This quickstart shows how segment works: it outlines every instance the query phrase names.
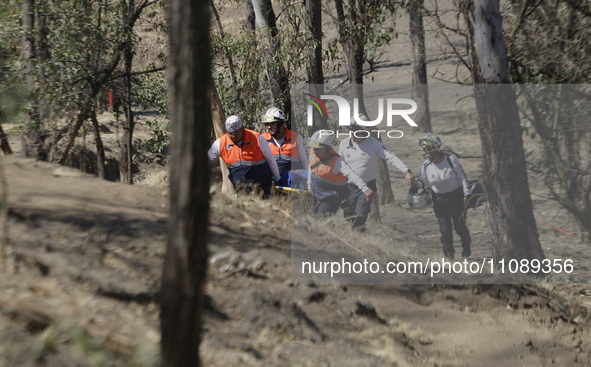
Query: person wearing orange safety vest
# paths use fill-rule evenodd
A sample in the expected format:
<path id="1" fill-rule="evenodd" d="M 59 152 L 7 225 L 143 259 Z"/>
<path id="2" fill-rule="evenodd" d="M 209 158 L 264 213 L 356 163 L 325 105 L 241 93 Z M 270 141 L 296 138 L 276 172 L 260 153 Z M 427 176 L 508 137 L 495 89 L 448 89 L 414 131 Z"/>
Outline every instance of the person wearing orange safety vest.
<path id="1" fill-rule="evenodd" d="M 253 189 L 253 184 L 258 184 L 268 197 L 273 181 L 279 181 L 280 177 L 278 167 L 267 141 L 258 133 L 243 127 L 241 119 L 237 116 L 230 116 L 226 121 L 225 126 L 228 133 L 217 139 L 209 150 L 208 153 L 210 164 L 220 158 L 226 163 L 230 172 L 229 178 L 237 191 L 246 184 L 247 193 Z"/>
<path id="2" fill-rule="evenodd" d="M 301 136 L 295 132 L 286 128 L 287 117 L 283 111 L 276 107 L 271 107 L 263 117 L 262 122 L 266 125 L 267 131 L 262 134 L 263 138 L 268 142 L 274 157 L 277 163 L 284 187 L 287 186 L 286 177 L 285 173 L 293 170 L 308 169 L 308 164 L 305 144 Z"/>
<path id="3" fill-rule="evenodd" d="M 327 215 L 332 215 L 338 210 L 343 200 L 347 198 L 349 194 L 348 182 L 354 184 L 364 193 L 366 200 L 370 201 L 374 199 L 375 195 L 373 191 L 368 187 L 360 176 L 356 174 L 343 158 L 336 153 L 332 147 L 333 143 L 332 131 L 326 130 L 319 130 L 313 134 L 309 144 L 311 148 L 309 156 L 308 185 L 312 194 L 317 201 L 315 209 L 315 216 L 317 219 Z"/>

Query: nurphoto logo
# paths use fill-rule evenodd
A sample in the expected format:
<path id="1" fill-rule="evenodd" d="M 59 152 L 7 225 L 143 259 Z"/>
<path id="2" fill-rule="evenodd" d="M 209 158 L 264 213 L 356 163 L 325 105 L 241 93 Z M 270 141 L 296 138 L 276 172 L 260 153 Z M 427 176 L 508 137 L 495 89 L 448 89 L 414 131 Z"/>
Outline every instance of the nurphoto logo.
<path id="1" fill-rule="evenodd" d="M 307 107 L 307 126 L 313 126 L 313 107 L 315 107 L 321 116 L 328 116 L 328 112 L 326 107 L 322 100 L 332 100 L 336 102 L 339 110 L 339 126 L 351 126 L 351 116 L 354 116 L 355 123 L 365 128 L 364 130 L 351 131 L 345 134 L 328 130 L 325 133 L 331 135 L 336 134 L 337 138 L 341 135 L 353 135 L 360 138 L 370 136 L 373 131 L 380 137 L 380 132 L 386 135 L 390 138 L 402 138 L 403 132 L 399 130 L 370 130 L 367 128 L 377 126 L 383 119 L 385 114 L 388 127 L 392 127 L 393 116 L 401 116 L 410 126 L 414 127 L 418 126 L 409 115 L 413 114 L 417 110 L 417 106 L 416 102 L 410 99 L 398 98 L 386 98 L 386 107 L 384 110 L 384 98 L 378 98 L 378 117 L 374 120 L 363 120 L 359 118 L 359 99 L 353 98 L 353 114 L 351 114 L 351 108 L 349 102 L 343 97 L 335 95 L 321 95 L 320 98 L 310 94 L 304 93 L 308 97 L 303 100 L 309 103 Z M 411 107 L 406 109 L 394 109 L 395 104 L 396 106 L 404 105 Z"/>

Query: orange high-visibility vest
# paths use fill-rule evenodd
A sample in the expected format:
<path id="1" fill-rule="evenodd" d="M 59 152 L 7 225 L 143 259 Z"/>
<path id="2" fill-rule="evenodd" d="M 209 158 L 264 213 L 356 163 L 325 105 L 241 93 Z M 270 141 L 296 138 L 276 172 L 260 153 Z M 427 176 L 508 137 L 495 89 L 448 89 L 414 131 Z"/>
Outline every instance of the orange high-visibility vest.
<path id="1" fill-rule="evenodd" d="M 220 149 L 221 157 L 228 167 L 229 169 L 236 168 L 243 166 L 253 166 L 267 163 L 261 151 L 259 143 L 258 133 L 249 129 L 245 129 L 243 144 L 239 145 L 234 144 L 227 133 L 220 138 Z"/>
<path id="2" fill-rule="evenodd" d="M 286 134 L 284 142 L 282 143 L 280 147 L 273 143 L 271 134 L 268 132 L 263 133 L 262 135 L 268 142 L 274 157 L 276 160 L 281 159 L 287 160 L 293 162 L 300 162 L 298 151 L 298 134 L 286 128 Z"/>
<path id="3" fill-rule="evenodd" d="M 339 158 L 342 158 L 338 154 L 330 159 L 326 163 L 322 162 L 316 167 L 311 169 L 312 175 L 324 182 L 329 183 L 336 185 L 347 185 L 347 179 L 341 172 L 339 175 L 335 175 L 333 172 L 334 165 Z M 309 154 L 309 161 L 310 167 L 314 166 L 318 162 L 322 160 L 314 154 L 314 151 L 311 147 Z M 331 154 L 335 154 L 335 151 L 330 147 L 325 157 Z"/>

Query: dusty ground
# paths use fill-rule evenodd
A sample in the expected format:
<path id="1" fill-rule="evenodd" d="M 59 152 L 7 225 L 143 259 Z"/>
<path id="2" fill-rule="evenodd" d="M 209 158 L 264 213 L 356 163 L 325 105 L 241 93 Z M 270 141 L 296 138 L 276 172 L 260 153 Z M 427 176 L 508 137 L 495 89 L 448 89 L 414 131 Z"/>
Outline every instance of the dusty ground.
<path id="1" fill-rule="evenodd" d="M 522 286 L 354 286 L 290 284 L 290 219 L 281 213 L 290 206 L 281 202 L 264 202 L 252 197 L 233 198 L 215 192 L 212 202 L 211 237 L 212 265 L 208 277 L 205 335 L 202 353 L 206 366 L 249 366 L 462 366 L 497 365 L 508 366 L 569 365 L 591 365 L 589 326 L 566 311 L 554 296 Z M 9 185 L 10 241 L 15 255 L 17 272 L 0 271 L 0 366 L 158 365 L 158 281 L 165 248 L 167 197 L 166 189 L 105 182 L 69 169 L 13 157 L 2 158 Z M 383 216 L 399 222 L 407 215 L 400 207 L 384 207 Z M 407 237 L 407 231 L 393 231 L 398 241 Z M 426 246 L 436 247 L 436 242 L 419 240 Z M 425 225 L 435 219 L 427 215 Z"/>

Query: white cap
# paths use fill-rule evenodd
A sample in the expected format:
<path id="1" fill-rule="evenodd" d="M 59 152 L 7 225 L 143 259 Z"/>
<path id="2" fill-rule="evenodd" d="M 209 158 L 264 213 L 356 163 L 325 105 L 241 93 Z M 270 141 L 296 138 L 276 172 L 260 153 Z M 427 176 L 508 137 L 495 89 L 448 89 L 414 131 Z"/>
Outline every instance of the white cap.
<path id="1" fill-rule="evenodd" d="M 239 130 L 243 127 L 241 119 L 237 116 L 233 115 L 226 119 L 225 126 L 227 132 L 235 132 Z"/>

